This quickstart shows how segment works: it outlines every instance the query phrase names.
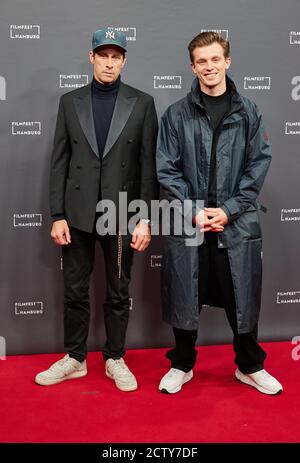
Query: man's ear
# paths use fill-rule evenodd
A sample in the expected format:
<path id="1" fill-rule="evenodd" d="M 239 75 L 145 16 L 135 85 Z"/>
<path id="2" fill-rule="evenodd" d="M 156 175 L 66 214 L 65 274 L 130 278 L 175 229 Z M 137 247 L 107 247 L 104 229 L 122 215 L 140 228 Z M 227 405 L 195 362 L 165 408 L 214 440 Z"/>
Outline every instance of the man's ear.
<path id="1" fill-rule="evenodd" d="M 229 57 L 225 59 L 226 65 L 226 69 L 229 69 L 230 66 L 232 61 L 231 58 L 232 57 Z"/>
<path id="2" fill-rule="evenodd" d="M 123 61 L 122 66 L 122 70 L 125 65 L 126 61 L 126 57 L 125 55 Z"/>
<path id="3" fill-rule="evenodd" d="M 94 53 L 95 52 L 91 51 L 89 53 L 89 59 L 92 65 L 93 63 L 94 65 Z"/>

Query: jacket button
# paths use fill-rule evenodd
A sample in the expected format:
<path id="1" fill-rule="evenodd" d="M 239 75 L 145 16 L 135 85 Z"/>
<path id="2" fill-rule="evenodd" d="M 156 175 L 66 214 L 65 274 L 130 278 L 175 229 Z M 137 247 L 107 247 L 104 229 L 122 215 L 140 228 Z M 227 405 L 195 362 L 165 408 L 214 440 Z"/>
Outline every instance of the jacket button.
<path id="1" fill-rule="evenodd" d="M 132 139 L 128 139 L 128 143 L 133 143 L 134 140 Z"/>
<path id="2" fill-rule="evenodd" d="M 76 144 L 79 142 L 77 141 L 79 140 L 75 139 L 72 141 Z"/>
<path id="3" fill-rule="evenodd" d="M 76 190 L 80 190 L 80 186 L 78 185 L 76 185 L 75 188 Z"/>
<path id="4" fill-rule="evenodd" d="M 126 191 L 127 189 L 126 185 L 123 185 L 122 190 Z"/>
<path id="5" fill-rule="evenodd" d="M 122 168 L 124 168 L 126 164 L 125 164 L 124 160 L 121 164 Z"/>
<path id="6" fill-rule="evenodd" d="M 79 165 L 75 166 L 78 168 L 76 169 L 81 169 L 81 166 Z"/>

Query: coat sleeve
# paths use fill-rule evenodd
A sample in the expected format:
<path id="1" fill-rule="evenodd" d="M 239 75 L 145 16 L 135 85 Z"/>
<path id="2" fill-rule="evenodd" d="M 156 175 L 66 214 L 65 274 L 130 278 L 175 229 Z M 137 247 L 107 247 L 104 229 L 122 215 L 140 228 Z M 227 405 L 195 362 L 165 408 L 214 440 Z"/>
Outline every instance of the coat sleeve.
<path id="1" fill-rule="evenodd" d="M 158 124 L 156 111 L 153 98 L 152 97 L 147 106 L 144 119 L 142 137 L 140 161 L 141 163 L 141 178 L 140 199 L 144 201 L 147 205 L 149 213 L 149 217 L 141 217 L 144 218 L 150 218 L 151 204 L 151 200 L 157 199 L 159 194 L 159 185 L 157 179 L 155 161 L 156 141 L 157 143 Z"/>
<path id="2" fill-rule="evenodd" d="M 240 180 L 239 184 L 235 192 L 234 196 L 225 201 L 221 207 L 228 216 L 229 222 L 234 220 L 241 216 L 251 205 L 254 205 L 256 200 L 263 185 L 271 160 L 271 150 L 267 134 L 262 120 L 262 116 L 257 107 L 256 106 L 255 117 L 255 123 L 249 128 L 250 132 L 249 140 L 246 149 L 246 157 L 245 168 Z"/>
<path id="3" fill-rule="evenodd" d="M 162 117 L 159 132 L 157 150 L 157 167 L 158 181 L 170 200 L 178 200 L 182 202 L 185 200 L 190 199 L 188 186 L 184 178 L 181 166 L 180 149 L 177 131 L 172 121 L 168 109 Z"/>
<path id="4" fill-rule="evenodd" d="M 50 168 L 50 210 L 51 216 L 63 216 L 65 212 L 65 194 L 66 180 L 68 172 L 71 153 L 68 132 L 65 119 L 65 114 L 62 96 L 59 105 L 52 154 Z"/>

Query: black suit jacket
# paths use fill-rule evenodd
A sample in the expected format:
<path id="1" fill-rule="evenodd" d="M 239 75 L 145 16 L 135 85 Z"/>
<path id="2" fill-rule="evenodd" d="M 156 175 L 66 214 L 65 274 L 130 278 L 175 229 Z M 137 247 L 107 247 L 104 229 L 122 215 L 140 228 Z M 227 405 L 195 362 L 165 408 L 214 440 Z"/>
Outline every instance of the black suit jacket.
<path id="1" fill-rule="evenodd" d="M 75 227 L 83 231 L 92 232 L 95 220 L 96 206 L 99 198 L 112 200 L 116 206 L 118 214 L 119 202 L 119 192 L 126 191 L 128 202 L 137 199 L 142 199 L 147 203 L 150 213 L 150 200 L 158 198 L 158 185 L 156 176 L 155 159 L 156 142 L 158 129 L 157 118 L 153 97 L 121 82 L 102 159 L 99 156 L 92 111 L 91 84 L 72 91 L 61 96 L 58 112 L 50 171 L 50 206 L 51 216 L 60 214 L 64 214 L 69 226 Z"/>

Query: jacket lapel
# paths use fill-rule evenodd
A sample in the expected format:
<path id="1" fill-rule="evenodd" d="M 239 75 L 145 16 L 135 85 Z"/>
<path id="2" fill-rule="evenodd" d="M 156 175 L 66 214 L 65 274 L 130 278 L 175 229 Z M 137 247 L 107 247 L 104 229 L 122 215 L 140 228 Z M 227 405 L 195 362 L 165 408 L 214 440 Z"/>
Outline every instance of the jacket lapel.
<path id="1" fill-rule="evenodd" d="M 133 110 L 135 104 L 138 98 L 137 96 L 134 96 L 130 88 L 121 82 L 118 94 L 116 101 L 112 118 L 106 142 L 105 148 L 103 154 L 103 158 L 107 155 L 119 137 L 125 125 Z"/>
<path id="2" fill-rule="evenodd" d="M 99 153 L 94 125 L 92 109 L 91 88 L 91 84 L 90 84 L 82 88 L 82 94 L 74 97 L 74 101 L 75 109 L 81 125 L 83 132 L 96 156 L 99 157 Z"/>

